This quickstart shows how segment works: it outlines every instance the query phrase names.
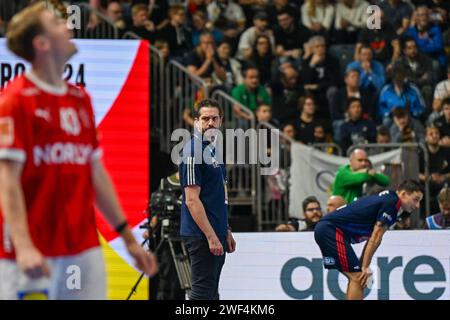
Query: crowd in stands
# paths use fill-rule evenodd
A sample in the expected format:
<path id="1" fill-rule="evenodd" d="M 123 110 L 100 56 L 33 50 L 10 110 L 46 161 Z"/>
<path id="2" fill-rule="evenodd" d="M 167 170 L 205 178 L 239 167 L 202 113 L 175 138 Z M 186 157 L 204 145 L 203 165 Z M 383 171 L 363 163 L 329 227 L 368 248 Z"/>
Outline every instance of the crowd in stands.
<path id="1" fill-rule="evenodd" d="M 149 41 L 169 59 L 175 59 L 185 65 L 190 72 L 228 93 L 237 101 L 254 113 L 258 121 L 269 122 L 291 138 L 305 144 L 324 142 L 338 144 L 345 153 L 352 145 L 368 143 L 395 143 L 420 142 L 425 144 L 430 158 L 429 175 L 425 174 L 422 161 L 420 181 L 430 181 L 434 203 L 443 186 L 450 180 L 450 1 L 444 0 L 116 0 L 99 0 L 69 1 L 51 0 L 56 9 L 69 2 L 85 2 L 108 18 L 119 30 L 120 35 L 130 32 Z M 12 5 L 10 0 L 0 0 L 0 35 L 6 31 L 8 19 L 7 7 Z M 237 122 L 248 120 L 249 115 L 238 104 L 233 109 Z M 87 26 L 92 29 L 99 28 L 100 20 L 92 19 Z M 185 121 L 191 125 L 193 120 L 188 109 L 184 115 Z M 14 1 L 14 6 L 26 5 L 30 0 Z M 377 5 L 380 10 L 367 10 L 370 5 Z"/>

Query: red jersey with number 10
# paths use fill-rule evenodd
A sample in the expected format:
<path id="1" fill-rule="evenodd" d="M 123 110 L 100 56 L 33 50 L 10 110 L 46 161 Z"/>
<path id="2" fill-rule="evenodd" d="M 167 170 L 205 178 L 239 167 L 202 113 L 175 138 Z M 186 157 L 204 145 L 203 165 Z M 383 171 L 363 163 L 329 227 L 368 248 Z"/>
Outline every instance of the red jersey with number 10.
<path id="1" fill-rule="evenodd" d="M 95 223 L 94 206 L 94 193 L 91 169 L 91 162 L 101 156 L 96 135 L 96 129 L 93 112 L 89 96 L 81 89 L 73 85 L 66 83 L 64 87 L 55 87 L 43 82 L 30 72 L 15 79 L 6 88 L 0 97 L 0 160 L 11 160 L 23 163 L 21 183 L 25 201 L 30 233 L 35 246 L 47 257 L 74 255 L 99 244 Z M 14 252 L 7 226 L 0 213 L 0 258 L 14 258 Z"/>

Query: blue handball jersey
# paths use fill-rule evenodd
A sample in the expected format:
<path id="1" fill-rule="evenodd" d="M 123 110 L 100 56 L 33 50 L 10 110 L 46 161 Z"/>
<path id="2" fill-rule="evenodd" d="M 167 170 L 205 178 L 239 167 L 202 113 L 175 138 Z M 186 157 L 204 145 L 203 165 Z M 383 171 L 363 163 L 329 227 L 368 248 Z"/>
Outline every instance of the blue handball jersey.
<path id="1" fill-rule="evenodd" d="M 225 166 L 216 152 L 215 148 L 208 142 L 195 137 L 183 147 L 182 160 L 179 166 L 180 184 L 182 191 L 182 198 L 180 233 L 183 236 L 202 236 L 203 233 L 193 219 L 185 201 L 185 187 L 195 185 L 201 187 L 199 197 L 204 207 L 208 219 L 217 236 L 227 236 L 228 227 L 227 205 L 226 192 L 226 173 Z"/>
<path id="2" fill-rule="evenodd" d="M 335 211 L 328 214 L 320 220 L 327 221 L 332 223 L 343 231 L 344 236 L 353 243 L 358 243 L 367 240 L 372 234 L 375 223 L 378 221 L 382 222 L 389 227 L 396 223 L 400 208 L 400 201 L 395 191 L 383 191 L 376 195 L 370 196 L 362 198 L 348 205 L 340 207 Z"/>

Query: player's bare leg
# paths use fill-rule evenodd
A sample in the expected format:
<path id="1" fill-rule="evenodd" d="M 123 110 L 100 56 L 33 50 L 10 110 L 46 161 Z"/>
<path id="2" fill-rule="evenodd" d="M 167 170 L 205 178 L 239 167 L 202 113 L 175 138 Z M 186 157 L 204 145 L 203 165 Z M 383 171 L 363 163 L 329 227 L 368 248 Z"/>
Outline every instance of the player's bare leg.
<path id="1" fill-rule="evenodd" d="M 346 275 L 349 281 L 347 289 L 347 300 L 363 300 L 363 293 L 364 289 L 361 285 L 359 278 L 361 276 L 361 272 L 345 272 L 344 274 Z"/>

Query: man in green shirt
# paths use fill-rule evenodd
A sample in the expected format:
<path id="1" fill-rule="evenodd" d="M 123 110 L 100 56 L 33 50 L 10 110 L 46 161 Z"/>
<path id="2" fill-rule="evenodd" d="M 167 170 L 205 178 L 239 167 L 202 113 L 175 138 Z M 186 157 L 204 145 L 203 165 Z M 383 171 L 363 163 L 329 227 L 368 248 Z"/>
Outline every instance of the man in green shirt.
<path id="1" fill-rule="evenodd" d="M 260 104 L 264 104 L 271 105 L 271 99 L 268 92 L 264 86 L 260 85 L 259 73 L 256 67 L 251 66 L 244 70 L 243 74 L 244 78 L 244 83 L 233 88 L 232 93 L 232 97 L 239 102 L 254 112 Z M 236 104 L 233 108 L 236 116 L 242 118 L 249 120 L 252 118 L 239 107 Z"/>
<path id="2" fill-rule="evenodd" d="M 363 184 L 367 182 L 373 182 L 379 185 L 386 187 L 390 184 L 390 177 L 380 173 L 376 173 L 373 169 L 370 169 L 370 163 L 366 152 L 361 149 L 355 149 L 350 156 L 350 164 L 340 167 L 337 173 L 334 181 L 332 194 L 342 196 L 349 204 L 363 195 Z"/>

